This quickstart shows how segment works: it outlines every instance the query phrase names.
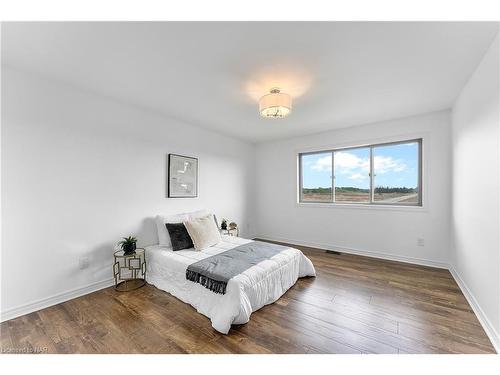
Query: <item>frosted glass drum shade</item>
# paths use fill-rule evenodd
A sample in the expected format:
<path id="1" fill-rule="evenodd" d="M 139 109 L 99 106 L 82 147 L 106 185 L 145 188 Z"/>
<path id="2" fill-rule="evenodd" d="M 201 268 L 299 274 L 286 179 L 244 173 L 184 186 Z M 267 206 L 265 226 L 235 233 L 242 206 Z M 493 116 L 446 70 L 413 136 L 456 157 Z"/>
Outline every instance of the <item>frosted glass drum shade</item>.
<path id="1" fill-rule="evenodd" d="M 292 101 L 290 95 L 281 92 L 277 89 L 273 89 L 270 94 L 265 95 L 259 99 L 259 111 L 262 117 L 271 118 L 282 118 L 287 116 L 291 112 L 292 106 Z"/>

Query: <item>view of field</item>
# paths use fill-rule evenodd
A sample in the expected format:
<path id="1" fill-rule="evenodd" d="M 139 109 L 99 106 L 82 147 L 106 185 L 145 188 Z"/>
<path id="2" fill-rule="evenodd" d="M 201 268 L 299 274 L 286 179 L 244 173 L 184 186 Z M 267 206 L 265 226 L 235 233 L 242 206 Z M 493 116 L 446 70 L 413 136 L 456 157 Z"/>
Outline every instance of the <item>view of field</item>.
<path id="1" fill-rule="evenodd" d="M 419 155 L 420 149 L 419 142 L 414 141 L 402 142 L 404 143 L 375 145 L 371 147 L 362 147 L 304 154 L 300 155 L 302 194 L 301 201 L 306 202 L 368 203 L 372 202 L 371 196 L 373 192 L 373 203 L 398 204 L 415 204 L 419 202 L 419 192 L 417 187 L 420 180 Z M 373 184 L 374 192 L 370 191 Z"/>
<path id="2" fill-rule="evenodd" d="M 375 189 L 374 200 L 375 202 L 386 203 L 418 203 L 418 193 L 416 189 L 404 188 L 387 188 L 379 187 Z M 350 187 L 335 188 L 335 202 L 354 203 L 366 203 L 370 201 L 370 196 L 369 189 L 362 189 Z M 302 202 L 332 202 L 332 188 L 304 188 L 303 191 Z"/>

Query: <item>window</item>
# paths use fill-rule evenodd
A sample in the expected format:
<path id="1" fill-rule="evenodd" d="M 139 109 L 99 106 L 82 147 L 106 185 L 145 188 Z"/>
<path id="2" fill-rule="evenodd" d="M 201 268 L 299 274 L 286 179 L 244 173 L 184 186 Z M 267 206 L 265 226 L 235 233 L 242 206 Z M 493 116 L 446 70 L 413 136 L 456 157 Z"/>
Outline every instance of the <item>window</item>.
<path id="1" fill-rule="evenodd" d="M 333 152 L 334 158 L 334 173 L 335 195 L 335 202 L 362 203 L 370 203 L 370 179 L 369 175 L 370 155 L 370 148 L 357 148 L 335 151 Z"/>
<path id="2" fill-rule="evenodd" d="M 299 154 L 299 201 L 307 203 L 347 203 L 381 205 L 399 205 L 422 206 L 421 177 L 421 161 L 422 139 L 406 141 L 316 152 L 304 153 Z"/>
<path id="3" fill-rule="evenodd" d="M 323 153 L 305 154 L 301 157 L 303 167 L 303 183 L 301 191 L 301 201 L 306 202 L 332 202 L 332 152 Z"/>
<path id="4" fill-rule="evenodd" d="M 373 198 L 374 202 L 385 203 L 403 203 L 418 204 L 420 200 L 419 197 L 419 182 L 420 178 L 419 167 L 419 156 L 420 142 L 410 142 L 408 143 L 382 145 L 373 147 L 373 157 L 374 193 Z"/>

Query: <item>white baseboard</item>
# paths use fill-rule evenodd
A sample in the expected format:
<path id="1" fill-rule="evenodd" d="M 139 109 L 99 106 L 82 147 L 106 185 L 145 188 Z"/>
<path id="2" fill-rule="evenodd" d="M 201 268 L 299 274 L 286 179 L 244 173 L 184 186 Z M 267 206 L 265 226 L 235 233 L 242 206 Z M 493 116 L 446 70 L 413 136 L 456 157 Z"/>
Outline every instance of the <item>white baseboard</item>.
<path id="1" fill-rule="evenodd" d="M 0 322 L 6 321 L 36 311 L 85 295 L 110 286 L 114 284 L 113 278 L 101 281 L 95 282 L 86 286 L 77 288 L 55 295 L 41 299 L 31 303 L 8 309 L 0 313 Z"/>
<path id="2" fill-rule="evenodd" d="M 298 240 L 289 239 L 272 236 L 263 235 L 259 235 L 253 238 L 258 238 L 267 240 L 316 248 L 324 250 L 328 250 L 357 255 L 402 262 L 439 268 L 447 269 L 449 268 L 449 264 L 445 262 L 435 261 L 420 258 L 397 255 L 381 252 L 338 246 L 330 244 L 326 244 L 310 242 L 306 242 Z"/>
<path id="3" fill-rule="evenodd" d="M 496 331 L 494 327 L 482 309 L 474 296 L 460 275 L 454 267 L 450 264 L 449 270 L 468 302 L 482 326 L 495 349 L 497 353 L 500 353 L 500 334 Z"/>

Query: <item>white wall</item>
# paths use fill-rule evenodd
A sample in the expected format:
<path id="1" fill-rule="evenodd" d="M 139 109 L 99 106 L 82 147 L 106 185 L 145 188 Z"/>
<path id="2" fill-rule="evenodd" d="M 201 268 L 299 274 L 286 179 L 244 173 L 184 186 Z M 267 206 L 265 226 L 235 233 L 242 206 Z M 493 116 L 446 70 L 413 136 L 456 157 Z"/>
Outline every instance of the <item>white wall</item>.
<path id="1" fill-rule="evenodd" d="M 123 235 L 138 235 L 140 246 L 157 242 L 153 216 L 159 213 L 173 213 L 205 208 L 240 223 L 243 236 L 252 234 L 255 146 L 110 99 L 4 67 L 2 73 L 2 270 L 1 310 L 4 318 L 27 311 L 34 302 L 56 302 L 58 298 L 45 300 L 49 297 L 91 285 L 101 286 L 111 278 L 112 254 L 114 245 Z M 199 157 L 199 197 L 195 199 L 166 199 L 166 159 L 169 152 Z M 79 256 L 89 256 L 90 267 L 83 270 L 78 269 Z"/>
<path id="2" fill-rule="evenodd" d="M 308 136 L 257 145 L 257 232 L 260 237 L 334 249 L 407 261 L 444 266 L 448 265 L 450 202 L 450 140 L 449 111 L 400 119 L 392 121 L 349 128 Z M 424 178 L 424 208 L 401 208 L 395 209 L 371 207 L 360 208 L 336 206 L 314 207 L 297 205 L 297 153 L 301 151 L 396 140 L 410 139 L 423 136 Z M 425 238 L 425 247 L 416 246 L 418 237 Z"/>
<path id="3" fill-rule="evenodd" d="M 451 259 L 454 270 L 478 310 L 477 312 L 496 344 L 500 349 L 500 241 L 499 237 L 500 227 L 499 215 L 500 209 L 500 157 L 499 150 L 500 144 L 499 119 L 499 41 L 498 35 L 457 99 L 452 111 L 452 139 L 453 151 L 452 184 L 452 254 Z"/>

